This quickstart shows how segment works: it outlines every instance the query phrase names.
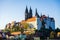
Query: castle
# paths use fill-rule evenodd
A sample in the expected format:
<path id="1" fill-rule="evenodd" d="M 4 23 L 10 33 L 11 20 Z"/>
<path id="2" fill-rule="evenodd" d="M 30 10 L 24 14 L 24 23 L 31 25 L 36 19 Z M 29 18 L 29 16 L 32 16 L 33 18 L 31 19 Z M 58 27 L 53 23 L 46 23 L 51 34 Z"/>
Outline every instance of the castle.
<path id="1" fill-rule="evenodd" d="M 25 13 L 25 21 L 29 24 L 30 24 L 35 28 L 39 30 L 44 27 L 49 29 L 50 28 L 55 29 L 55 22 L 54 18 L 52 18 L 48 16 L 42 15 L 40 17 L 37 11 L 37 9 L 36 9 L 34 18 L 32 15 L 32 11 L 31 6 L 29 11 L 28 13 L 28 8 L 26 6 Z M 23 20 L 23 22 L 24 22 L 24 21 Z"/>
<path id="2" fill-rule="evenodd" d="M 41 28 L 45 28 L 49 29 L 50 28 L 55 29 L 55 22 L 54 18 L 48 16 L 42 15 L 40 17 L 38 13 L 36 8 L 35 12 L 35 16 L 33 16 L 31 6 L 29 12 L 27 7 L 26 5 L 25 14 L 25 20 L 23 20 L 20 22 L 15 22 L 15 21 L 6 25 L 6 28 L 11 28 L 11 26 L 15 25 L 16 25 L 16 26 L 21 24 L 19 23 L 28 23 L 29 24 L 31 28 L 36 28 L 34 29 L 40 30 Z"/>

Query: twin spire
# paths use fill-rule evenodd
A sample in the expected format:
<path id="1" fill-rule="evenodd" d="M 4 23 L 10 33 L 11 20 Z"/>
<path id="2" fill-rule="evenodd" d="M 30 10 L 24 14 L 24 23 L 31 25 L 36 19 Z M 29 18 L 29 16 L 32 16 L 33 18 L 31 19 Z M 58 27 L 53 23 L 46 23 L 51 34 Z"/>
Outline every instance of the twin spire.
<path id="1" fill-rule="evenodd" d="M 25 20 L 30 19 L 28 18 L 32 18 L 32 11 L 31 6 L 29 11 L 28 13 L 28 9 L 26 5 L 25 16 Z"/>
<path id="2" fill-rule="evenodd" d="M 25 13 L 28 13 L 28 9 L 26 5 L 26 8 Z M 32 11 L 31 6 L 29 12 L 30 14 Z"/>
<path id="3" fill-rule="evenodd" d="M 32 18 L 32 14 L 33 16 L 31 6 L 29 11 L 28 13 L 28 9 L 26 5 L 25 16 L 25 20 L 30 19 L 28 18 Z M 36 8 L 35 12 L 35 16 L 38 17 L 39 17 L 39 15 Z"/>

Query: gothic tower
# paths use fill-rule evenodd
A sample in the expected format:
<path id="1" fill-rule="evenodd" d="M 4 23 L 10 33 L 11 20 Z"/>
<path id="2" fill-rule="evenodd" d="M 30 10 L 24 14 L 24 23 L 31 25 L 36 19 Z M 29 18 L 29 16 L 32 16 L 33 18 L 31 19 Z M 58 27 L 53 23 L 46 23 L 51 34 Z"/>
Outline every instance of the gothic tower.
<path id="1" fill-rule="evenodd" d="M 35 15 L 36 17 L 40 17 L 37 11 L 37 8 L 35 11 Z"/>
<path id="2" fill-rule="evenodd" d="M 29 14 L 29 18 L 32 18 L 32 10 L 30 6 Z"/>
<path id="3" fill-rule="evenodd" d="M 28 9 L 26 5 L 25 14 L 25 20 L 29 19 L 28 18 Z"/>

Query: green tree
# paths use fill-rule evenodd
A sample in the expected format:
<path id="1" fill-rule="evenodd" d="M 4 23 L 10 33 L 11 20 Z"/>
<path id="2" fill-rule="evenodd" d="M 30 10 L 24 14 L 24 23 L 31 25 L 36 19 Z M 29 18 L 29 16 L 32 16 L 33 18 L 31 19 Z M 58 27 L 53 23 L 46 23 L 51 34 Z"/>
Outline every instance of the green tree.
<path id="1" fill-rule="evenodd" d="M 29 28 L 29 24 L 27 23 L 23 23 L 21 24 L 24 29 L 25 29 Z"/>
<path id="2" fill-rule="evenodd" d="M 60 32 L 60 29 L 58 28 L 54 31 L 59 32 Z"/>

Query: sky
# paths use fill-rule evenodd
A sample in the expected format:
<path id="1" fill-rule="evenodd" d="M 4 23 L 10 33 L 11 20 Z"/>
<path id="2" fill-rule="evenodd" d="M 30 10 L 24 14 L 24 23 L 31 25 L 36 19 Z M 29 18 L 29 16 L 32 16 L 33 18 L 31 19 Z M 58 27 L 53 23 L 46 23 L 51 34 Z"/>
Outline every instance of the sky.
<path id="1" fill-rule="evenodd" d="M 27 5 L 28 9 L 30 9 L 30 5 L 31 6 L 33 14 L 33 17 L 35 15 L 35 11 L 36 7 L 39 14 L 40 16 L 41 14 L 41 13 L 47 16 L 49 15 L 49 17 L 53 17 L 55 20 L 55 28 L 58 28 L 56 27 L 60 28 L 60 0 L 0 0 L 0 29 L 4 29 L 6 25 L 7 24 L 12 22 L 13 21 L 19 22 L 23 20 L 24 20 L 25 16 L 25 9 Z"/>

